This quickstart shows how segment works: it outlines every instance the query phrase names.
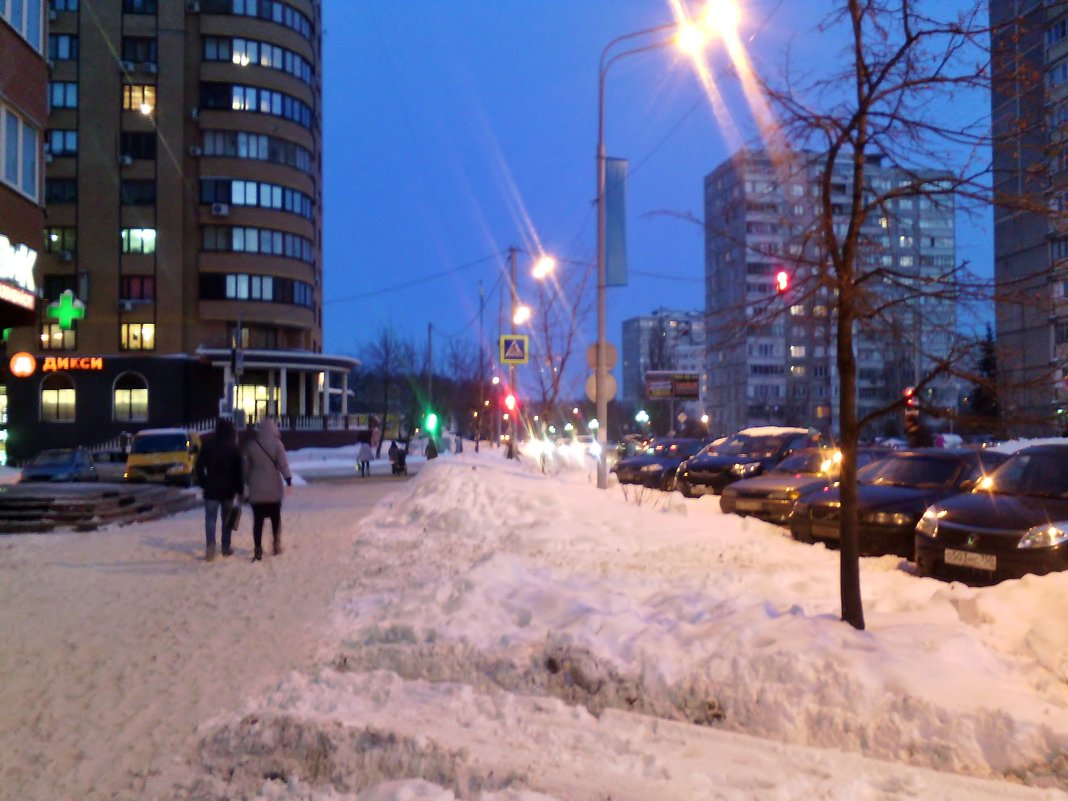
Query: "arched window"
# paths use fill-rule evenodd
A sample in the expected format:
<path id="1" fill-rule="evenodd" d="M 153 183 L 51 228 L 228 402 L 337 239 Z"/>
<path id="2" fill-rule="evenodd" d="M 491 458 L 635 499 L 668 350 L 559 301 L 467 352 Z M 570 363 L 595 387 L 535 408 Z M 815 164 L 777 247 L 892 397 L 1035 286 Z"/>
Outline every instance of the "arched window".
<path id="1" fill-rule="evenodd" d="M 75 411 L 76 393 L 73 379 L 68 375 L 61 372 L 47 376 L 41 383 L 41 403 L 40 416 L 42 421 L 49 422 L 73 422 L 75 418 Z"/>
<path id="2" fill-rule="evenodd" d="M 115 380 L 113 394 L 113 417 L 114 421 L 133 422 L 143 422 L 148 420 L 148 387 L 145 378 L 136 372 L 126 372 L 119 375 Z"/>

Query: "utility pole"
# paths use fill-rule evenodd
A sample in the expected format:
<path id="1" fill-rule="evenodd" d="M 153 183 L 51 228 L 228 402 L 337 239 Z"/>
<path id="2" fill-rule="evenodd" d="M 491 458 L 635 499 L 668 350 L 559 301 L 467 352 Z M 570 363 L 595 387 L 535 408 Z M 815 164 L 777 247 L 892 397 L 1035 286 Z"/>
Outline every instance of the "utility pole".
<path id="1" fill-rule="evenodd" d="M 432 378 L 433 374 L 432 365 L 432 323 L 428 323 L 427 356 L 427 406 L 428 410 L 432 408 Z"/>
<path id="2" fill-rule="evenodd" d="M 515 317 L 518 304 L 517 283 L 516 246 L 510 246 L 509 251 L 511 299 L 510 324 L 510 333 L 515 335 Z M 517 430 L 516 423 L 517 409 L 510 409 L 509 414 L 509 442 L 506 454 L 507 458 L 512 459 L 517 458 L 517 449 L 516 440 Z M 508 391 L 516 395 L 516 368 L 514 364 L 509 364 L 509 382 Z"/>
<path id="3" fill-rule="evenodd" d="M 479 394 L 476 421 L 475 452 L 479 453 L 481 435 L 482 421 L 485 407 L 484 398 L 484 353 L 485 347 L 483 329 L 484 298 L 483 285 L 481 279 L 478 286 L 479 301 L 479 332 L 478 336 L 479 358 L 478 372 Z"/>

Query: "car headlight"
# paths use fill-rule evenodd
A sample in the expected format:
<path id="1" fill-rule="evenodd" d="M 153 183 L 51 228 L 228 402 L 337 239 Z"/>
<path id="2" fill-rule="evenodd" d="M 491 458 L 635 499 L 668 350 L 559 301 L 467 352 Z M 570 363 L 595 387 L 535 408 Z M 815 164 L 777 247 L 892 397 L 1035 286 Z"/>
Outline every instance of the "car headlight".
<path id="1" fill-rule="evenodd" d="M 746 476 L 754 474 L 760 469 L 761 465 L 759 462 L 750 462 L 752 463 L 736 464 L 731 467 L 731 472 L 738 476 Z"/>
<path id="2" fill-rule="evenodd" d="M 1026 532 L 1017 544 L 1017 548 L 1024 549 L 1053 547 L 1068 542 L 1068 521 L 1059 521 L 1033 527 Z"/>
<path id="3" fill-rule="evenodd" d="M 793 490 L 788 491 L 774 491 L 768 494 L 768 500 L 796 500 L 800 495 L 799 491 Z"/>
<path id="4" fill-rule="evenodd" d="M 641 467 L 640 472 L 646 473 L 659 472 L 663 470 L 662 466 L 658 464 L 649 464 Z"/>
<path id="5" fill-rule="evenodd" d="M 946 510 L 942 509 L 937 506 L 932 506 L 927 508 L 916 525 L 916 532 L 932 538 L 937 537 L 938 532 L 939 522 L 947 513 Z"/>
<path id="6" fill-rule="evenodd" d="M 916 523 L 914 516 L 906 513 L 896 512 L 872 512 L 861 515 L 861 520 L 866 523 L 874 525 L 889 526 L 912 526 Z"/>

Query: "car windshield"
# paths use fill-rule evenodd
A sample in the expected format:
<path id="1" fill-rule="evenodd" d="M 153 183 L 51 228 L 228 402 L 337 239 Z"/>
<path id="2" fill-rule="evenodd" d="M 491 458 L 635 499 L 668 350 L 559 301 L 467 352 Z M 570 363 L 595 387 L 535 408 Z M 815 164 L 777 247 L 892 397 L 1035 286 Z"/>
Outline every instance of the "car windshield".
<path id="1" fill-rule="evenodd" d="M 131 453 L 144 454 L 184 451 L 187 449 L 187 439 L 185 435 L 180 433 L 140 436 L 135 436 L 131 448 Z"/>
<path id="2" fill-rule="evenodd" d="M 868 464 L 857 471 L 857 481 L 866 484 L 922 488 L 950 488 L 961 471 L 961 463 L 956 459 L 922 455 L 896 455 Z"/>
<path id="3" fill-rule="evenodd" d="M 831 460 L 831 455 L 817 450 L 806 450 L 787 457 L 774 468 L 773 472 L 794 473 L 823 473 L 824 462 Z"/>
<path id="4" fill-rule="evenodd" d="M 1068 497 L 1068 462 L 1062 453 L 1040 452 L 1019 453 L 1012 456 L 995 470 L 980 486 L 995 493 L 1060 498 Z"/>
<path id="5" fill-rule="evenodd" d="M 67 450 L 45 450 L 32 460 L 31 465 L 35 467 L 47 467 L 63 465 L 68 465 L 73 461 L 74 455 L 73 451 Z"/>
<path id="6" fill-rule="evenodd" d="M 715 452 L 720 455 L 735 456 L 746 456 L 756 458 L 771 458 L 781 447 L 785 437 L 781 435 L 772 435 L 752 436 L 738 433 L 716 448 Z"/>

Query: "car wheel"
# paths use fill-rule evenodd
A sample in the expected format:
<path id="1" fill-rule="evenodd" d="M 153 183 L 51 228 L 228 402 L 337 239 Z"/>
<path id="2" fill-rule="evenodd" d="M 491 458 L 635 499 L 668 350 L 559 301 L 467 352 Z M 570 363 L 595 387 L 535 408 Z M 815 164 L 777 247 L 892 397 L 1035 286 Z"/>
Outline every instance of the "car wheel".
<path id="1" fill-rule="evenodd" d="M 675 488 L 675 481 L 673 475 L 667 474 L 661 481 L 661 490 L 665 492 L 672 492 Z"/>
<path id="2" fill-rule="evenodd" d="M 675 488 L 686 498 L 691 498 L 695 497 L 690 484 L 686 481 L 675 479 Z"/>
<path id="3" fill-rule="evenodd" d="M 806 533 L 803 533 L 798 529 L 791 526 L 790 531 L 792 538 L 796 541 L 811 544 L 815 542 L 811 535 Z"/>

